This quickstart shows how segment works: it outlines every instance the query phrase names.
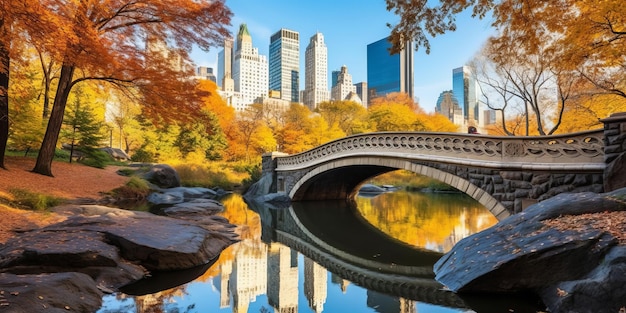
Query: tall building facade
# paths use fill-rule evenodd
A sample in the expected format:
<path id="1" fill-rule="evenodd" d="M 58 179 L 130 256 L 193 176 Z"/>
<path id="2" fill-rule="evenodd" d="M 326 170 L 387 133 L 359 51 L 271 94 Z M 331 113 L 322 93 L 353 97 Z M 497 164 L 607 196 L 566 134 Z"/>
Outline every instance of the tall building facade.
<path id="1" fill-rule="evenodd" d="M 343 65 L 337 75 L 337 83 L 332 88 L 331 92 L 331 96 L 332 100 L 340 101 L 343 100 L 352 100 L 356 93 L 356 86 L 352 82 L 352 78 L 348 71 L 346 66 Z"/>
<path id="2" fill-rule="evenodd" d="M 236 42 L 233 64 L 232 75 L 234 82 L 234 89 L 241 94 L 242 103 L 236 105 L 236 110 L 242 110 L 252 103 L 259 97 L 267 97 L 268 91 L 268 64 L 266 56 L 259 54 L 258 49 L 253 47 L 252 43 L 252 39 L 247 28 L 246 24 L 242 24 L 239 29 Z"/>
<path id="3" fill-rule="evenodd" d="M 457 99 L 454 95 L 452 90 L 451 90 L 441 92 L 439 96 L 436 104 L 435 111 L 436 112 L 445 116 L 452 122 L 456 125 L 462 126 L 464 122 L 463 112 L 459 104 Z"/>
<path id="4" fill-rule="evenodd" d="M 464 124 L 463 126 L 477 126 L 481 124 L 479 120 L 480 117 L 478 100 L 479 98 L 478 85 L 472 72 L 472 68 L 468 66 L 463 66 L 458 68 L 453 69 L 453 93 L 459 104 L 463 112 Z"/>
<path id="5" fill-rule="evenodd" d="M 358 95 L 361 100 L 363 105 L 367 108 L 368 106 L 368 91 L 367 82 L 360 82 L 355 84 L 356 90 L 356 94 Z"/>
<path id="6" fill-rule="evenodd" d="M 387 37 L 367 45 L 367 71 L 368 99 L 370 102 L 373 98 L 380 97 L 393 92 L 400 92 L 408 94 L 413 99 L 414 97 L 414 53 L 412 49 L 412 42 L 408 41 L 403 49 L 399 53 L 391 55 L 389 52 L 391 45 Z"/>
<path id="7" fill-rule="evenodd" d="M 281 99 L 287 100 L 293 102 L 299 102 L 299 63 L 300 58 L 299 39 L 299 33 L 288 29 L 281 29 L 271 36 L 269 50 L 269 89 L 281 92 Z"/>
<path id="8" fill-rule="evenodd" d="M 225 39 L 223 48 L 218 54 L 217 84 L 221 90 L 229 90 L 234 91 L 234 81 L 232 81 L 233 56 L 234 50 L 233 51 L 234 42 L 232 38 Z M 230 86 L 226 86 L 229 82 Z"/>
<path id="9" fill-rule="evenodd" d="M 305 85 L 303 101 L 311 110 L 316 109 L 319 103 L 329 100 L 328 79 L 328 71 L 327 48 L 324 42 L 324 35 L 318 32 L 313 36 L 311 37 L 308 45 L 305 51 Z"/>
<path id="10" fill-rule="evenodd" d="M 217 81 L 216 75 L 214 73 L 213 68 L 210 67 L 200 66 L 196 68 L 196 76 L 205 79 L 215 82 Z"/>

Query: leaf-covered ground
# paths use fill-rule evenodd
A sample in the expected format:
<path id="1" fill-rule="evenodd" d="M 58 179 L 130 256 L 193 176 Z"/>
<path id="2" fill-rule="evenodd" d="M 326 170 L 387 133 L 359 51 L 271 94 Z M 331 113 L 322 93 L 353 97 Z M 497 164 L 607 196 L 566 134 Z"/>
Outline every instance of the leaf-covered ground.
<path id="1" fill-rule="evenodd" d="M 0 168 L 0 198 L 11 199 L 10 190 L 15 188 L 28 190 L 34 192 L 59 197 L 70 200 L 77 199 L 99 199 L 103 194 L 123 185 L 128 181 L 128 177 L 121 176 L 116 173 L 118 166 L 109 166 L 104 169 L 95 168 L 76 163 L 54 162 L 52 166 L 52 170 L 55 177 L 49 177 L 31 172 L 35 163 L 35 159 L 26 157 L 10 157 L 5 158 L 6 170 Z M 16 209 L 0 203 L 0 243 L 6 242 L 8 238 L 15 235 L 14 230 L 44 226 L 58 221 L 62 218 L 51 213 L 43 213 Z"/>

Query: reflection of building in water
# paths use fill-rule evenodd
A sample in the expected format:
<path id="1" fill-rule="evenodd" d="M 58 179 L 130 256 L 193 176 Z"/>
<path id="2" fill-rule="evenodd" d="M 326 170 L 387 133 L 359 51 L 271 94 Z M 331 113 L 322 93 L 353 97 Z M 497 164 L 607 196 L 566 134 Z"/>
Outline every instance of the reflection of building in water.
<path id="1" fill-rule="evenodd" d="M 350 283 L 350 281 L 344 279 L 338 276 L 333 273 L 331 273 L 331 282 L 340 286 L 340 288 L 345 295 L 347 288 Z"/>
<path id="2" fill-rule="evenodd" d="M 297 251 L 278 243 L 273 242 L 269 246 L 267 266 L 267 291 L 268 303 L 275 308 L 275 312 L 284 313 L 294 313 L 298 311 L 298 268 Z"/>
<path id="3" fill-rule="evenodd" d="M 229 291 L 233 298 L 233 312 L 240 312 L 244 313 L 248 311 L 249 303 L 255 301 L 257 296 L 264 294 L 267 287 L 267 250 L 265 245 L 254 244 L 254 241 L 243 241 L 240 244 L 232 266 L 232 271 L 228 281 Z M 229 302 L 221 298 L 221 303 L 225 303 Z"/>
<path id="4" fill-rule="evenodd" d="M 367 306 L 373 308 L 376 312 L 385 313 L 413 313 L 417 312 L 416 309 L 415 301 L 379 293 L 374 291 L 368 290 L 367 293 Z"/>
<path id="5" fill-rule="evenodd" d="M 304 257 L 304 291 L 311 309 L 316 312 L 322 312 L 324 304 L 326 300 L 327 292 L 327 270 L 307 257 Z"/>
<path id="6" fill-rule="evenodd" d="M 174 288 L 154 293 L 141 296 L 136 296 L 134 299 L 136 310 L 136 312 L 155 313 L 159 313 L 166 312 L 165 305 L 166 302 L 171 301 L 175 297 L 182 297 L 184 294 L 184 286 L 179 286 Z"/>
<path id="7" fill-rule="evenodd" d="M 220 284 L 219 288 L 220 292 L 220 308 L 226 308 L 230 306 L 230 292 L 229 285 L 230 275 L 232 271 L 232 262 L 223 262 L 220 267 Z"/>

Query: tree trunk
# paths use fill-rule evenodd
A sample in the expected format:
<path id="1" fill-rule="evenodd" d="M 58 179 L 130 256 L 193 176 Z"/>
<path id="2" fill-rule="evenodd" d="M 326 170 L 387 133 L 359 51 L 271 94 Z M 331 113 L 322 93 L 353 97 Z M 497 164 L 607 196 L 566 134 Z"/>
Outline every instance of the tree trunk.
<path id="1" fill-rule="evenodd" d="M 8 139 L 9 127 L 9 106 L 8 99 L 9 77 L 9 68 L 10 62 L 8 40 L 6 40 L 8 36 L 7 32 L 5 28 L 4 19 L 0 19 L 0 33 L 3 38 L 0 42 L 0 168 L 6 169 L 4 162 L 6 148 Z"/>
<path id="2" fill-rule="evenodd" d="M 62 67 L 57 90 L 47 127 L 33 172 L 53 177 L 51 168 L 60 131 L 62 124 L 67 101 L 72 85 L 73 74 L 75 67 L 64 63 Z"/>

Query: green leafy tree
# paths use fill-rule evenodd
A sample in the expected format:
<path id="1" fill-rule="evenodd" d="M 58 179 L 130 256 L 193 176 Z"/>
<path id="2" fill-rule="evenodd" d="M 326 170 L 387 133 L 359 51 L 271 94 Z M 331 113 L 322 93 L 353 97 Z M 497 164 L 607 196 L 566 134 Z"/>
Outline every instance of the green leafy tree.
<path id="1" fill-rule="evenodd" d="M 98 167 L 103 167 L 101 156 L 98 149 L 102 144 L 105 138 L 103 131 L 103 122 L 97 119 L 92 108 L 88 105 L 81 104 L 81 97 L 76 97 L 72 106 L 68 111 L 63 123 L 65 127 L 61 130 L 61 138 L 69 141 L 71 151 L 70 158 L 70 163 L 72 160 L 73 152 L 76 151 L 83 155 L 87 159 L 93 159 L 97 161 Z"/>

